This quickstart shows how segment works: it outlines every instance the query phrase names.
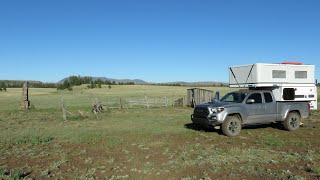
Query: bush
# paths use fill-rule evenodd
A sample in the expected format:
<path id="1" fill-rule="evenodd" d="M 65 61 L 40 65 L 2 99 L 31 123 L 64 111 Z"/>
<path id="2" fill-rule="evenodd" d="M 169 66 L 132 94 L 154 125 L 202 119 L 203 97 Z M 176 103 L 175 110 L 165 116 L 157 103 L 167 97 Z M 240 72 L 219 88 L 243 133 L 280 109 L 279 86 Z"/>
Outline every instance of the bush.
<path id="1" fill-rule="evenodd" d="M 7 91 L 7 85 L 3 82 L 1 82 L 0 87 L 0 91 Z"/>
<path id="2" fill-rule="evenodd" d="M 62 84 L 58 84 L 57 86 L 57 90 L 63 90 L 68 89 L 70 91 L 74 90 L 73 89 L 71 83 L 67 80 L 65 80 Z"/>

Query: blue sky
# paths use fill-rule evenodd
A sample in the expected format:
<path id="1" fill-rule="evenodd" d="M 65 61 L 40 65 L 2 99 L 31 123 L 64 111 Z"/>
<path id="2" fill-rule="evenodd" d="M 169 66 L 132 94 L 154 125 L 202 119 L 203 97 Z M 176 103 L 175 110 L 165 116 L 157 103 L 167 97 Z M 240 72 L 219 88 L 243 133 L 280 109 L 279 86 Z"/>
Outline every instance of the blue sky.
<path id="1" fill-rule="evenodd" d="M 85 1 L 79 0 L 0 0 L 0 79 L 40 80 L 46 82 L 56 82 L 69 75 L 79 75 L 102 76 L 113 78 L 122 78 L 141 79 L 151 82 L 190 81 L 228 81 L 228 66 L 261 62 L 270 63 L 277 63 L 285 61 L 298 61 L 316 65 L 316 79 L 320 77 L 319 71 L 320 59 L 320 0 L 229 0 L 225 1 L 203 0 L 160 0 L 156 1 L 144 0 L 89 0 Z"/>

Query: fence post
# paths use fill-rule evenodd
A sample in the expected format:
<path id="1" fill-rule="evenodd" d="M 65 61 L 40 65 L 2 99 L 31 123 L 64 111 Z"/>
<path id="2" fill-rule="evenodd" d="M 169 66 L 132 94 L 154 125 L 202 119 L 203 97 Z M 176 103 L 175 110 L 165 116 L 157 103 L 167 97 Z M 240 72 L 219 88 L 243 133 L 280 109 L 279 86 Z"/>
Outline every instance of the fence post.
<path id="1" fill-rule="evenodd" d="M 168 107 L 168 100 L 166 96 L 165 97 L 165 107 Z"/>
<path id="2" fill-rule="evenodd" d="M 23 84 L 22 95 L 20 103 L 20 110 L 24 110 L 28 111 L 30 105 L 29 96 L 29 90 L 28 92 L 29 86 L 29 82 L 27 81 Z"/>
<path id="3" fill-rule="evenodd" d="M 63 98 L 61 98 L 61 107 L 63 112 L 62 116 L 64 121 L 68 120 L 67 119 L 66 111 L 65 110 L 64 105 Z"/>
<path id="4" fill-rule="evenodd" d="M 132 102 L 131 101 L 133 100 L 129 99 L 128 102 L 129 100 L 129 105 L 131 109 L 132 107 Z"/>
<path id="5" fill-rule="evenodd" d="M 119 101 L 120 105 L 120 109 L 123 109 L 122 101 L 122 97 L 120 97 Z"/>
<path id="6" fill-rule="evenodd" d="M 149 105 L 147 96 L 145 96 L 145 99 L 147 108 L 149 108 Z"/>

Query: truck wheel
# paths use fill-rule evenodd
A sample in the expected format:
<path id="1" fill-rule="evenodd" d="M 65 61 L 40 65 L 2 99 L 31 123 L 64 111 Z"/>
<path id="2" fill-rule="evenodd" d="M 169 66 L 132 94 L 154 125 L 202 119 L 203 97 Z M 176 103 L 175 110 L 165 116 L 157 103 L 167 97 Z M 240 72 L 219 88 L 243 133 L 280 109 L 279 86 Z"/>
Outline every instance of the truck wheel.
<path id="1" fill-rule="evenodd" d="M 227 136 L 235 136 L 239 135 L 242 127 L 240 119 L 239 120 L 238 116 L 228 116 L 225 120 L 225 121 L 222 125 L 221 127 L 222 129 L 223 134 Z"/>
<path id="2" fill-rule="evenodd" d="M 283 125 L 286 130 L 290 131 L 294 131 L 298 129 L 299 129 L 300 123 L 300 117 L 298 113 L 292 112 L 291 112 L 283 122 Z"/>

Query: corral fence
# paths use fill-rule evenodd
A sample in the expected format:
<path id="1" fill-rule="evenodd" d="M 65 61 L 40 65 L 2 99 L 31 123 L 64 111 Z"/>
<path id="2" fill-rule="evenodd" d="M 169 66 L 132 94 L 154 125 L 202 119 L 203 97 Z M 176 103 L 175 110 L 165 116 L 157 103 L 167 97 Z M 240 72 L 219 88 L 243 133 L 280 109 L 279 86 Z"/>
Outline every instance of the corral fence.
<path id="1" fill-rule="evenodd" d="M 186 105 L 186 98 L 182 97 L 183 98 L 171 97 L 164 96 L 162 97 L 151 97 L 146 96 L 142 97 L 119 97 L 118 101 L 105 101 L 101 102 L 106 108 L 111 109 L 120 109 L 139 108 L 147 108 L 166 107 L 182 107 Z"/>
<path id="2" fill-rule="evenodd" d="M 190 107 L 194 107 L 198 104 L 207 103 L 205 102 L 210 102 L 214 96 L 213 95 L 214 92 L 210 90 L 197 88 L 191 88 L 193 89 L 188 89 L 187 91 L 186 106 Z"/>
<path id="3" fill-rule="evenodd" d="M 123 109 L 146 108 L 150 108 L 173 107 L 181 107 L 185 106 L 186 102 L 186 98 L 183 97 L 181 98 L 163 96 L 165 97 L 149 97 L 145 96 L 143 97 L 114 97 L 108 100 L 104 99 L 102 101 L 98 98 L 94 98 L 92 102 L 93 102 L 92 107 L 92 111 L 96 116 L 98 118 L 100 113 L 104 110 L 117 109 Z M 87 117 L 89 116 L 88 112 L 84 112 L 80 110 L 76 113 L 67 110 L 65 106 L 63 98 L 61 97 L 62 118 L 66 121 L 68 119 L 72 118 Z"/>

